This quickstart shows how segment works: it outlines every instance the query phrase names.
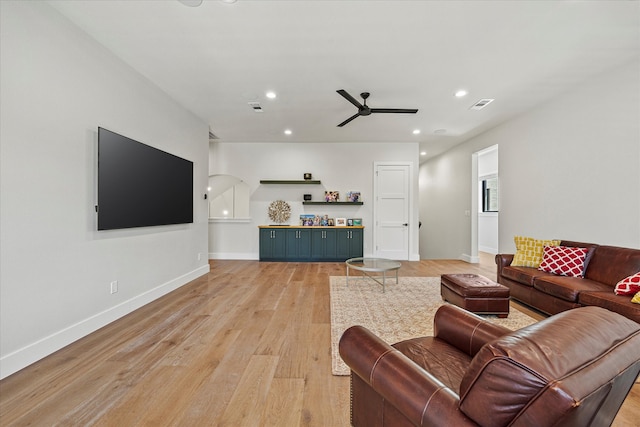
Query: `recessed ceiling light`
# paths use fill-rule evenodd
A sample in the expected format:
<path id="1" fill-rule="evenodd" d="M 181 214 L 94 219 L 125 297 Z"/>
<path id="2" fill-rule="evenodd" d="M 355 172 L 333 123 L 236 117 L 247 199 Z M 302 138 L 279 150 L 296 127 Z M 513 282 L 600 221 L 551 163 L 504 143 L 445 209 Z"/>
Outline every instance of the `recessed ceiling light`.
<path id="1" fill-rule="evenodd" d="M 203 0 L 177 0 L 181 3 L 187 6 L 192 7 L 197 7 L 201 5 Z"/>
<path id="2" fill-rule="evenodd" d="M 276 93 L 272 91 L 268 91 L 270 92 L 266 92 L 266 97 L 270 99 L 275 99 L 276 97 Z"/>
<path id="3" fill-rule="evenodd" d="M 231 4 L 236 2 L 238 0 L 220 0 L 224 3 Z"/>
<path id="4" fill-rule="evenodd" d="M 417 135 L 421 133 L 422 132 L 418 129 L 414 129 L 412 133 L 415 135 Z"/>
<path id="5" fill-rule="evenodd" d="M 420 152 L 421 157 L 422 156 L 424 156 L 428 153 L 425 151 L 424 151 Z"/>
<path id="6" fill-rule="evenodd" d="M 292 133 L 293 132 L 289 129 L 287 129 L 283 132 L 287 135 L 291 135 Z"/>
<path id="7" fill-rule="evenodd" d="M 444 134 L 448 131 L 445 129 L 437 129 L 432 133 L 437 134 Z"/>
<path id="8" fill-rule="evenodd" d="M 455 97 L 456 97 L 460 98 L 465 96 L 469 93 L 465 90 L 457 90 L 459 91 L 455 92 Z"/>

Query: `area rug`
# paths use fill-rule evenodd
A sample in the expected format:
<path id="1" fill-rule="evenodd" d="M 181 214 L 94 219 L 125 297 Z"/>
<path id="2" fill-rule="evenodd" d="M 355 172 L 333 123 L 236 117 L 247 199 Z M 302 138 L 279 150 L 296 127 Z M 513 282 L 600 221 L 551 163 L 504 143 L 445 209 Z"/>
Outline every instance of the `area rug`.
<path id="1" fill-rule="evenodd" d="M 349 369 L 339 356 L 338 343 L 343 332 L 350 326 L 361 325 L 369 329 L 388 343 L 392 344 L 409 338 L 432 335 L 434 314 L 441 305 L 446 304 L 440 297 L 440 277 L 400 277 L 398 285 L 393 278 L 387 281 L 385 294 L 380 285 L 368 278 L 350 278 L 348 288 L 346 284 L 346 276 L 330 276 L 330 283 L 332 373 L 336 375 L 349 375 Z M 509 316 L 503 319 L 490 315 L 481 316 L 492 322 L 514 330 L 536 322 L 533 318 L 511 307 Z"/>

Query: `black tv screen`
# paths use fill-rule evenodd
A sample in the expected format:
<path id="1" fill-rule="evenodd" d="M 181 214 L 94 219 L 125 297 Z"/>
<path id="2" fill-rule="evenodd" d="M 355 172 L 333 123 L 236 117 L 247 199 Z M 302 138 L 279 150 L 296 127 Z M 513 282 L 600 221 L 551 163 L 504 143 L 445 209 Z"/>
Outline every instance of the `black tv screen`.
<path id="1" fill-rule="evenodd" d="M 98 128 L 98 230 L 104 230 L 188 223 L 193 223 L 193 162 L 184 159 L 128 138 L 103 128 Z"/>

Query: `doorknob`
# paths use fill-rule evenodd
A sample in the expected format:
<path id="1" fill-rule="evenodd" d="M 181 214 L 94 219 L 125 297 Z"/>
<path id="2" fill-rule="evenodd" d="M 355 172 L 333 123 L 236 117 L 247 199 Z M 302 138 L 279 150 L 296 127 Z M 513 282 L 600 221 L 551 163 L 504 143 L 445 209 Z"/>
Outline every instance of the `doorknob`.
<path id="1" fill-rule="evenodd" d="M 403 226 L 408 226 L 408 223 L 404 223 Z"/>

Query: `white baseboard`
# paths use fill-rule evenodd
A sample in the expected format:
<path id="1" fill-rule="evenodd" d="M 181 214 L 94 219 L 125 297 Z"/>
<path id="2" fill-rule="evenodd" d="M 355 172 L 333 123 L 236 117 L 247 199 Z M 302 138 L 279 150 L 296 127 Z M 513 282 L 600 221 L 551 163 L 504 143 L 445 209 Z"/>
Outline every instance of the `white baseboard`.
<path id="1" fill-rule="evenodd" d="M 208 253 L 209 259 L 228 260 L 259 260 L 259 255 L 255 253 Z"/>
<path id="2" fill-rule="evenodd" d="M 199 277 L 208 273 L 210 268 L 208 263 L 194 270 L 160 285 L 117 305 L 52 334 L 0 358 L 0 380 L 18 371 L 93 332 L 184 285 Z"/>
<path id="3" fill-rule="evenodd" d="M 498 249 L 496 248 L 489 247 L 483 246 L 479 246 L 478 249 L 481 253 L 482 252 L 488 253 L 494 255 L 498 254 Z"/>
<path id="4" fill-rule="evenodd" d="M 480 262 L 479 257 L 477 256 L 471 256 L 467 254 L 462 254 L 460 257 L 460 259 L 466 262 L 476 264 Z"/>

